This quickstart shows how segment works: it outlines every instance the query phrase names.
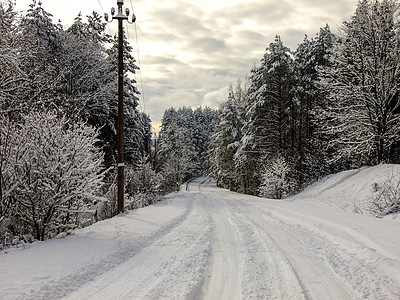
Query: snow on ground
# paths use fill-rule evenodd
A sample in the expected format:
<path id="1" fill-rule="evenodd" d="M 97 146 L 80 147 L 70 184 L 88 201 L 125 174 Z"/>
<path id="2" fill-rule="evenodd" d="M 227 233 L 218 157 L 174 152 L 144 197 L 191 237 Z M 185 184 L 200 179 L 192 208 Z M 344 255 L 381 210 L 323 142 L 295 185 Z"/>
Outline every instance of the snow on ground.
<path id="1" fill-rule="evenodd" d="M 290 199 L 306 202 L 321 206 L 326 206 L 334 208 L 340 208 L 347 211 L 367 213 L 366 208 L 372 196 L 372 188 L 375 183 L 381 183 L 393 175 L 398 177 L 400 182 L 400 165 L 386 164 L 382 164 L 377 166 L 358 169 L 341 172 L 337 174 L 330 175 L 310 186 L 300 193 Z M 400 220 L 397 214 L 385 217 Z"/>
<path id="2" fill-rule="evenodd" d="M 31 244 L 24 249 L 12 249 L 0 253 L 0 299 L 285 299 L 400 299 L 400 236 L 399 223 L 388 218 L 378 219 L 370 215 L 355 214 L 345 210 L 345 197 L 351 202 L 357 192 L 364 198 L 364 190 L 377 175 L 372 174 L 386 167 L 347 172 L 334 175 L 306 190 L 300 195 L 286 201 L 270 200 L 233 193 L 216 187 L 214 181 L 202 177 L 190 183 L 188 190 L 169 195 L 166 200 L 157 205 L 133 211 L 79 230 L 65 239 Z M 333 204 L 335 196 L 341 207 L 336 209 Z"/>

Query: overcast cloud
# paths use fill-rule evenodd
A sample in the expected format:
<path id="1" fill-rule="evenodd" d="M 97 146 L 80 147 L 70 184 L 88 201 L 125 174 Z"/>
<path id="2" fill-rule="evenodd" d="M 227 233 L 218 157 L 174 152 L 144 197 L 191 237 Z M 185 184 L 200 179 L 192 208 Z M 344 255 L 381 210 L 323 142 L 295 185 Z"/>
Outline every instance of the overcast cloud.
<path id="1" fill-rule="evenodd" d="M 335 33 L 339 26 L 354 13 L 358 0 L 236 0 L 125 0 L 125 6 L 133 10 L 137 17 L 136 25 L 127 25 L 128 35 L 135 50 L 134 55 L 138 58 L 135 27 L 137 29 L 141 71 L 135 76 L 139 83 L 138 89 L 142 91 L 141 78 L 143 83 L 143 94 L 140 98 L 142 102 L 141 106 L 150 116 L 156 131 L 165 109 L 171 107 L 190 106 L 194 108 L 199 106 L 217 108 L 219 103 L 226 99 L 229 84 L 235 84 L 239 78 L 244 78 L 249 72 L 254 64 L 258 64 L 269 44 L 274 41 L 275 35 L 280 35 L 282 40 L 291 50 L 295 50 L 306 34 L 312 38 L 327 22 Z M 117 0 L 69 0 L 67 9 L 65 0 L 42 0 L 44 8 L 55 16 L 53 22 L 61 18 L 63 25 L 70 25 L 80 10 L 83 15 L 90 14 L 93 9 L 102 15 L 116 5 Z M 17 0 L 17 8 L 26 10 L 31 0 Z M 117 24 L 112 22 L 107 30 L 115 32 Z"/>

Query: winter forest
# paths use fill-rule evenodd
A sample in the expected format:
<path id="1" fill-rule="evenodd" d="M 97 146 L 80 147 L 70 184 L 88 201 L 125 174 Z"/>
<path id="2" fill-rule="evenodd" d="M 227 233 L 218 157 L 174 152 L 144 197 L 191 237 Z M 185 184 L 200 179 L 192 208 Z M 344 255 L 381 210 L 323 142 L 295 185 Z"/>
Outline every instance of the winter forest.
<path id="1" fill-rule="evenodd" d="M 292 195 L 323 176 L 348 169 L 385 163 L 400 163 L 400 106 L 399 99 L 400 75 L 399 2 L 390 0 L 362 0 L 351 18 L 343 23 L 338 33 L 332 33 L 328 24 L 312 38 L 306 36 L 294 52 L 285 46 L 279 35 L 269 45 L 259 64 L 249 68 L 250 74 L 230 87 L 227 97 L 218 110 L 208 108 L 172 107 L 164 112 L 160 134 L 153 139 L 150 117 L 138 110 L 138 92 L 133 75 L 138 68 L 128 38 L 124 40 L 125 161 L 125 179 L 126 209 L 132 209 L 156 203 L 166 193 L 179 190 L 184 182 L 200 175 L 212 175 L 220 186 L 241 193 L 279 199 Z M 106 23 L 98 13 L 85 17 L 78 15 L 70 28 L 54 22 L 40 2 L 33 1 L 26 15 L 21 16 L 15 9 L 12 1 L 0 1 L 0 8 L 0 240 L 0 249 L 24 241 L 43 240 L 66 235 L 72 229 L 83 227 L 116 214 L 117 100 L 117 38 L 106 33 Z"/>
<path id="2" fill-rule="evenodd" d="M 268 46 L 259 66 L 254 66 L 245 83 L 239 81 L 230 87 L 227 99 L 215 113 L 214 130 L 209 136 L 209 144 L 207 152 L 207 167 L 198 171 L 209 171 L 220 185 L 234 191 L 279 199 L 297 192 L 315 180 L 328 174 L 362 166 L 400 162 L 400 115 L 399 93 L 400 75 L 399 4 L 393 1 L 361 1 L 353 17 L 344 23 L 339 34 L 333 34 L 327 24 L 312 39 L 306 37 L 294 52 L 286 47 L 279 36 Z M 172 110 L 165 112 L 160 138 L 160 154 L 166 148 L 181 144 L 186 147 L 179 147 L 180 162 L 187 166 L 187 173 L 195 163 L 193 159 L 183 163 L 189 157 L 197 157 L 189 154 L 195 148 L 189 134 L 177 134 L 189 129 L 194 133 L 198 128 L 190 126 L 190 110 L 184 108 L 179 111 Z M 199 136 L 194 136 L 195 145 Z M 177 152 L 167 151 L 171 155 Z"/>

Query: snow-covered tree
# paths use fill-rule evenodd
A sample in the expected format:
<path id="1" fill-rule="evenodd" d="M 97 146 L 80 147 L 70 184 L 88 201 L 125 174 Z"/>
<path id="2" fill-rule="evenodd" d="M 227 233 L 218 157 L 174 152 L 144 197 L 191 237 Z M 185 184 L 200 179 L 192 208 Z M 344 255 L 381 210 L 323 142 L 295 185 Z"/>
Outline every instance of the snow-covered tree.
<path id="1" fill-rule="evenodd" d="M 323 67 L 330 66 L 329 60 L 332 54 L 333 46 L 335 42 L 335 35 L 330 30 L 329 25 L 324 26 L 313 39 L 309 40 L 306 35 L 304 40 L 298 47 L 294 54 L 295 60 L 295 73 L 296 85 L 295 96 L 299 106 L 298 120 L 299 130 L 298 128 L 299 135 L 297 143 L 300 152 L 303 147 L 316 133 L 315 116 L 313 115 L 315 106 L 320 104 L 324 97 L 321 93 L 317 86 L 318 78 L 318 70 Z"/>
<path id="2" fill-rule="evenodd" d="M 264 171 L 262 175 L 262 181 L 259 189 L 260 195 L 264 197 L 268 197 L 276 199 L 281 199 L 289 195 L 294 189 L 295 184 L 290 173 L 293 172 L 293 167 L 286 161 L 284 157 L 278 154 L 276 157 L 268 159 L 264 165 Z"/>
<path id="3" fill-rule="evenodd" d="M 274 43 L 270 44 L 261 62 L 261 66 L 253 70 L 250 79 L 251 84 L 249 87 L 248 100 L 248 105 L 246 109 L 246 122 L 240 146 L 235 156 L 235 163 L 240 173 L 247 177 L 246 182 L 250 182 L 245 193 L 256 194 L 260 181 L 260 168 L 261 158 L 266 155 L 273 156 L 282 151 L 290 152 L 295 148 L 296 128 L 296 104 L 293 97 L 293 88 L 294 82 L 293 69 L 294 65 L 290 50 L 284 46 L 279 36 L 277 36 Z"/>
<path id="4" fill-rule="evenodd" d="M 124 50 L 123 54 L 124 58 L 124 136 L 126 153 L 125 158 L 129 163 L 134 164 L 138 163 L 142 157 L 141 149 L 143 148 L 144 139 L 143 134 L 142 125 L 148 126 L 142 122 L 146 120 L 141 117 L 137 108 L 138 104 L 138 95 L 140 94 L 136 87 L 136 82 L 132 77 L 138 69 L 135 58 L 132 55 L 132 47 L 124 34 L 123 41 L 123 46 Z M 115 36 L 112 42 L 113 46 L 107 50 L 109 64 L 112 68 L 108 71 L 116 75 L 118 68 L 118 38 Z M 109 87 L 112 91 L 117 91 L 117 75 L 115 79 Z M 113 115 L 116 121 L 117 114 Z M 118 103 L 114 100 L 115 103 Z"/>
<path id="5" fill-rule="evenodd" d="M 126 206 L 132 208 L 142 207 L 153 204 L 160 200 L 163 193 L 162 189 L 163 177 L 160 173 L 156 173 L 153 168 L 152 164 L 147 157 L 143 157 L 137 167 L 128 166 L 126 169 L 126 192 L 130 199 L 127 201 L 131 203 Z"/>
<path id="6" fill-rule="evenodd" d="M 228 100 L 221 104 L 220 108 L 217 112 L 217 116 L 215 130 L 211 137 L 210 161 L 211 165 L 211 171 L 214 177 L 221 186 L 237 191 L 241 189 L 242 185 L 239 181 L 236 172 L 234 161 L 234 157 L 242 137 L 242 128 L 244 125 L 244 114 L 246 91 L 242 86 L 241 82 L 239 80 L 235 89 L 231 86 L 229 90 Z"/>
<path id="7" fill-rule="evenodd" d="M 162 124 L 159 136 L 159 143 L 158 159 L 161 164 L 162 172 L 167 185 L 167 189 L 178 190 L 185 179 L 187 179 L 195 168 L 195 163 L 192 158 L 195 156 L 193 140 L 189 128 L 190 128 L 189 124 L 193 113 L 191 109 L 183 108 L 178 111 L 171 107 L 170 109 L 166 110 L 162 119 Z"/>
<path id="8" fill-rule="evenodd" d="M 209 141 L 209 136 L 214 129 L 214 112 L 208 108 L 199 108 L 194 111 L 190 108 L 186 107 L 182 107 L 178 109 L 172 108 L 166 110 L 163 115 L 161 129 L 157 143 L 157 155 L 158 169 L 163 171 L 164 178 L 167 184 L 174 190 L 179 189 L 183 181 L 206 172 L 205 168 L 208 167 L 208 157 L 207 157 Z"/>
<path id="9" fill-rule="evenodd" d="M 19 56 L 19 65 L 21 69 L 27 76 L 26 85 L 24 92 L 18 95 L 20 107 L 21 110 L 26 112 L 39 107 L 50 107 L 57 103 L 57 99 L 55 90 L 59 82 L 60 67 L 57 60 L 57 54 L 61 46 L 61 38 L 60 28 L 52 22 L 52 15 L 43 8 L 41 3 L 34 0 L 27 11 L 26 15 L 22 17 L 19 26 L 21 32 L 17 37 Z"/>
<path id="10" fill-rule="evenodd" d="M 329 94 L 327 109 L 325 111 L 326 117 L 325 134 L 330 134 L 332 140 L 331 145 L 336 152 L 334 160 L 339 161 L 348 158 L 355 164 L 388 162 L 392 159 L 395 143 L 399 140 L 400 120 L 400 107 L 399 96 L 400 82 L 399 78 L 400 70 L 400 58 L 399 21 L 398 17 L 399 5 L 397 1 L 388 0 L 376 1 L 364 1 L 359 2 L 355 15 L 342 26 L 341 35 L 332 57 L 332 66 L 323 69 L 320 75 L 322 78 L 321 85 Z"/>
<path id="11" fill-rule="evenodd" d="M 97 196 L 98 189 L 102 186 L 103 172 L 102 173 L 103 154 L 95 145 L 98 141 L 97 130 L 80 122 L 70 122 L 64 117 L 57 116 L 55 113 L 46 111 L 41 113 L 33 112 L 23 117 L 23 122 L 19 124 L 12 122 L 7 117 L 1 116 L 1 141 L 0 145 L 1 161 L 1 195 L 0 212 L 1 217 L 10 220 L 12 230 L 14 235 L 32 234 L 36 239 L 43 240 L 69 229 L 80 225 L 80 216 L 97 200 L 102 199 Z"/>
<path id="12" fill-rule="evenodd" d="M 328 165 L 326 161 L 327 154 L 326 149 L 327 140 L 320 130 L 320 121 L 323 114 L 320 108 L 324 106 L 326 96 L 318 88 L 318 69 L 328 66 L 333 47 L 335 40 L 335 35 L 331 33 L 329 26 L 321 27 L 318 34 L 311 40 L 305 37 L 304 41 L 300 44 L 294 54 L 295 60 L 295 78 L 296 82 L 295 95 L 295 100 L 297 104 L 297 135 L 295 143 L 296 144 L 297 162 L 295 162 L 296 176 L 300 184 L 308 183 L 318 177 L 324 175 L 329 172 Z"/>
<path id="13" fill-rule="evenodd" d="M 18 28 L 16 20 L 16 14 L 13 2 L 8 1 L 6 2 L 0 2 L 0 83 L 0 110 L 10 112 L 14 110 L 17 106 L 16 96 L 22 91 L 25 83 L 25 74 L 21 69 L 19 65 L 19 53 L 16 41 L 16 37 L 18 32 Z"/>
<path id="14" fill-rule="evenodd" d="M 98 127 L 105 127 L 101 131 L 110 130 L 115 130 L 113 117 L 116 113 L 115 94 L 115 90 L 111 86 L 115 81 L 115 72 L 111 72 L 112 65 L 105 59 L 106 55 L 104 46 L 98 42 L 98 32 L 94 37 L 90 32 L 90 26 L 86 23 L 82 23 L 82 18 L 78 16 L 72 26 L 63 33 L 61 39 L 62 43 L 61 48 L 58 52 L 58 63 L 60 67 L 60 77 L 58 87 L 56 91 L 59 98 L 62 98 L 62 103 L 59 105 L 68 116 L 85 120 L 92 125 Z"/>
<path id="15" fill-rule="evenodd" d="M 139 119 L 139 125 L 136 132 L 137 141 L 136 145 L 138 145 L 138 149 L 136 149 L 140 155 L 141 158 L 146 157 L 151 161 L 153 161 L 152 144 L 152 136 L 151 121 L 150 116 L 143 112 L 141 112 L 138 117 Z M 130 149 L 126 149 L 127 152 L 132 150 Z"/>
<path id="16" fill-rule="evenodd" d="M 195 122 L 194 128 L 192 129 L 193 133 L 194 144 L 196 156 L 195 158 L 198 162 L 198 173 L 208 173 L 209 167 L 208 152 L 210 148 L 210 135 L 214 132 L 215 122 L 215 111 L 207 107 L 205 108 L 200 107 L 195 109 L 193 113 Z"/>

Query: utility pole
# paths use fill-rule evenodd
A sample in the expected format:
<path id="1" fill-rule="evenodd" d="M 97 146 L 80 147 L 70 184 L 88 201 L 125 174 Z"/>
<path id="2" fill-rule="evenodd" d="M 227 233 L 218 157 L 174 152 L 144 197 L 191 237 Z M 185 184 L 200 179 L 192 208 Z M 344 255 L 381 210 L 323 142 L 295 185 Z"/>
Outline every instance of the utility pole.
<path id="1" fill-rule="evenodd" d="M 128 21 L 129 14 L 129 10 L 127 7 L 124 14 L 123 10 L 124 0 L 117 0 L 118 11 L 116 16 L 115 13 L 115 9 L 111 8 L 112 20 L 109 22 L 108 13 L 104 15 L 106 21 L 111 23 L 113 19 L 114 20 L 118 20 L 118 119 L 117 123 L 118 137 L 118 176 L 117 180 L 118 190 L 118 198 L 117 202 L 118 206 L 117 210 L 119 214 L 124 211 L 124 169 L 125 165 L 124 158 L 124 122 L 123 83 L 124 71 L 123 48 L 123 22 L 125 19 L 129 23 L 134 23 L 136 19 L 135 15 L 133 14 L 131 22 Z"/>

